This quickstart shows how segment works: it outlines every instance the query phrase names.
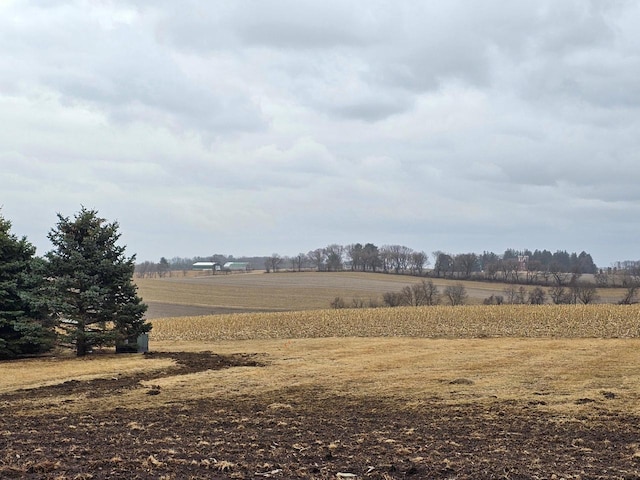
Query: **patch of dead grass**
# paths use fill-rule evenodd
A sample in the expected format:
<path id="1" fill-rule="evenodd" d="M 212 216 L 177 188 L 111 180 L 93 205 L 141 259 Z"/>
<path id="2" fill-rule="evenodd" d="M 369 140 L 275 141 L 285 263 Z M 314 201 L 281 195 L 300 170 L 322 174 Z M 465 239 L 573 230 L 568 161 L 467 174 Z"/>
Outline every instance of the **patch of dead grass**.
<path id="1" fill-rule="evenodd" d="M 173 374 L 141 383 L 146 387 L 119 392 L 117 398 L 88 396 L 75 402 L 74 409 L 149 408 L 197 399 L 266 396 L 275 405 L 288 405 L 287 393 L 297 389 L 332 396 L 368 396 L 396 398 L 414 405 L 431 398 L 450 403 L 509 401 L 525 401 L 537 408 L 559 409 L 604 408 L 640 413 L 640 387 L 638 321 L 640 306 L 563 306 L 439 307 L 252 314 L 155 320 L 150 343 L 154 351 L 210 351 L 220 354 L 259 354 L 264 366 L 247 366 L 185 374 Z M 83 358 L 38 359 L 0 363 L 0 393 L 64 382 L 71 379 L 82 380 L 161 369 L 173 364 L 170 359 L 144 359 L 139 355 L 99 355 Z"/>
<path id="2" fill-rule="evenodd" d="M 535 408 L 571 413 L 581 410 L 605 409 L 640 415 L 640 339 L 523 339 L 503 338 L 481 339 L 357 338 L 321 338 L 317 339 L 283 339 L 205 342 L 165 341 L 151 344 L 155 351 L 211 351 L 223 355 L 242 353 L 259 354 L 264 366 L 231 368 L 164 377 L 142 382 L 144 388 L 129 389 L 110 396 L 85 396 L 73 399 L 46 399 L 47 408 L 80 411 L 98 411 L 116 408 L 146 409 L 203 399 L 260 397 L 268 400 L 273 408 L 285 408 L 295 399 L 296 392 L 312 392 L 323 397 L 373 397 L 398 399 L 398 408 L 415 407 L 434 399 L 447 404 L 490 403 L 498 401 L 517 401 Z M 10 375 L 6 363 L 0 365 L 3 392 L 70 380 L 110 376 L 145 368 L 154 369 L 167 367 L 170 361 L 144 359 L 139 355 L 112 355 L 88 361 L 67 358 L 63 361 L 25 360 L 25 371 L 30 371 L 29 378 Z M 147 395 L 150 387 L 159 389 L 157 395 Z"/>
<path id="3" fill-rule="evenodd" d="M 562 339 L 384 339 L 332 338 L 328 339 L 302 339 L 286 342 L 280 340 L 230 341 L 213 344 L 159 343 L 158 348 L 178 351 L 191 350 L 214 350 L 218 353 L 258 352 L 268 359 L 265 367 L 243 367 L 155 379 L 153 383 L 162 385 L 162 394 L 152 398 L 159 405 L 167 401 L 222 397 L 273 396 L 274 405 L 287 405 L 286 391 L 311 388 L 328 396 L 369 396 L 397 398 L 414 405 L 431 398 L 451 403 L 488 402 L 500 400 L 529 402 L 539 408 L 570 409 L 580 408 L 580 399 L 592 399 L 595 406 L 640 413 L 640 374 L 636 367 L 640 358 L 640 340 Z M 130 400 L 123 403 L 145 405 L 141 401 L 142 391 L 132 391 Z"/>
<path id="4" fill-rule="evenodd" d="M 159 370 L 175 364 L 171 359 L 145 358 L 141 355 L 96 354 L 83 357 L 78 357 L 66 355 L 5 362 L 0 362 L 0 393 L 5 393 L 19 389 L 29 389 L 58 384 L 70 380 L 86 380 L 132 374 L 145 371 Z"/>

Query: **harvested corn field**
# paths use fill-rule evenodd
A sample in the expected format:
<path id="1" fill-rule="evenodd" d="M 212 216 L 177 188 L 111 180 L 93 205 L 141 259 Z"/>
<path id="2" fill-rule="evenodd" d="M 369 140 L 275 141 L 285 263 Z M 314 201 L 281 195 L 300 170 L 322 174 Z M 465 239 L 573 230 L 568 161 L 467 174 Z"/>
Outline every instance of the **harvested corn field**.
<path id="1" fill-rule="evenodd" d="M 502 306 L 410 307 L 363 309 L 341 309 L 293 312 L 255 313 L 156 319 L 151 336 L 154 340 L 181 340 L 204 341 L 292 338 L 361 337 L 483 338 L 488 337 L 627 338 L 640 338 L 640 305 L 500 305 Z"/>

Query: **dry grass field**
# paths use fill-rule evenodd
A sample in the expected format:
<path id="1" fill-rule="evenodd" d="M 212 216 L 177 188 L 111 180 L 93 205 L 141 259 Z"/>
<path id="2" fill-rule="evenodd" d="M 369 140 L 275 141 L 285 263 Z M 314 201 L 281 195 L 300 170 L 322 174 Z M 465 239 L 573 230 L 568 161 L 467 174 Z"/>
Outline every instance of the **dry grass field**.
<path id="1" fill-rule="evenodd" d="M 365 279 L 356 275 L 344 291 L 323 276 L 308 279 L 295 273 L 260 288 L 252 282 L 272 282 L 276 275 L 253 274 L 217 279 L 155 280 L 140 283 L 141 296 L 175 306 L 232 307 L 232 311 L 287 309 L 287 280 L 291 303 L 302 307 L 297 311 L 154 318 L 150 355 L 97 354 L 86 359 L 63 355 L 0 364 L 0 478 L 103 479 L 195 479 L 226 478 L 249 479 L 403 479 L 407 478 L 478 479 L 631 479 L 640 477 L 640 306 L 484 306 L 326 310 L 325 298 L 365 294 L 405 285 L 407 278 L 388 277 Z"/>
<path id="2" fill-rule="evenodd" d="M 140 294 L 150 307 L 149 316 L 153 319 L 167 316 L 200 315 L 236 312 L 328 309 L 332 300 L 339 296 L 349 304 L 355 298 L 367 303 L 371 299 L 382 303 L 382 294 L 391 291 L 400 291 L 404 286 L 420 282 L 421 278 L 412 276 L 350 272 L 329 273 L 325 272 L 291 272 L 272 274 L 256 272 L 248 274 L 226 274 L 191 276 L 177 276 L 162 278 L 136 279 Z M 449 285 L 461 282 L 466 287 L 469 304 L 481 304 L 483 300 L 491 295 L 502 295 L 507 285 L 501 283 L 469 282 L 439 279 L 432 279 L 441 292 Z M 623 295 L 623 289 L 600 289 L 598 293 L 602 303 L 616 303 Z"/>

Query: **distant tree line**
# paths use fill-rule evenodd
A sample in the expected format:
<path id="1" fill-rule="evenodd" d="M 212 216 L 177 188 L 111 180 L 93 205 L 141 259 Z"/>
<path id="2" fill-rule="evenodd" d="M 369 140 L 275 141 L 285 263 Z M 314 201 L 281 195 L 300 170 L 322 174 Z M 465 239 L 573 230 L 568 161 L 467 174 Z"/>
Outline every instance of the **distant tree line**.
<path id="1" fill-rule="evenodd" d="M 488 302 L 525 303 L 587 303 L 592 302 L 592 287 L 622 287 L 627 289 L 626 298 L 620 303 L 635 303 L 640 290 L 640 261 L 630 261 L 618 262 L 607 269 L 598 269 L 590 254 L 584 251 L 579 253 L 560 250 L 553 252 L 548 250 L 508 249 L 500 254 L 492 252 L 453 254 L 435 250 L 431 255 L 402 245 L 384 245 L 379 247 L 372 243 L 355 243 L 346 245 L 333 244 L 293 256 L 285 256 L 275 253 L 268 257 L 237 257 L 217 254 L 207 257 L 161 259 L 159 263 L 147 262 L 136 265 L 136 271 L 139 276 L 185 275 L 195 262 L 208 261 L 223 264 L 229 261 L 244 261 L 269 273 L 285 271 L 323 271 L 327 272 L 352 271 L 411 275 L 445 279 L 502 282 L 517 285 L 535 285 L 549 288 L 537 290 L 511 291 L 502 296 L 495 296 Z M 540 291 L 545 294 L 542 302 Z M 378 303 L 375 299 L 368 303 Z"/>
<path id="2" fill-rule="evenodd" d="M 11 232 L 11 223 L 0 215 L 0 360 L 43 353 L 58 347 L 71 347 L 80 356 L 85 355 L 97 347 L 126 344 L 151 329 L 151 324 L 144 322 L 146 307 L 137 295 L 133 279 L 135 256 L 125 257 L 125 248 L 117 244 L 119 237 L 117 222 L 111 223 L 97 216 L 97 212 L 83 208 L 73 219 L 58 214 L 58 223 L 47 235 L 54 248 L 43 257 L 37 257 L 33 246 L 25 237 L 19 238 Z"/>
<path id="3" fill-rule="evenodd" d="M 379 247 L 372 243 L 355 243 L 346 245 L 333 244 L 293 256 L 285 256 L 275 253 L 268 257 L 235 257 L 217 254 L 207 257 L 184 258 L 178 257 L 168 260 L 163 257 L 158 263 L 144 262 L 135 266 L 138 276 L 164 276 L 173 272 L 190 270 L 195 262 L 208 261 L 223 264 L 229 261 L 239 261 L 248 262 L 256 268 L 264 268 L 267 272 L 312 270 L 333 272 L 346 270 L 368 272 L 379 272 L 422 276 L 427 275 L 438 278 L 469 279 L 536 284 L 569 284 L 572 278 L 584 274 L 597 274 L 599 271 L 590 254 L 585 252 L 575 253 L 559 250 L 553 253 L 548 250 L 521 250 L 509 249 L 499 255 L 493 252 L 452 254 L 441 251 L 432 252 L 433 265 L 428 269 L 431 264 L 429 254 L 401 245 L 384 245 Z"/>

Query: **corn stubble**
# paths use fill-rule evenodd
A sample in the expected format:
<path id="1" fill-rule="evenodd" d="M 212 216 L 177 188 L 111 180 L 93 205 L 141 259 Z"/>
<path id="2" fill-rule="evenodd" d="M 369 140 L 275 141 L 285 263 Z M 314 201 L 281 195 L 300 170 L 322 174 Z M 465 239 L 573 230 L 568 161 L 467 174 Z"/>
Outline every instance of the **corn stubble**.
<path id="1" fill-rule="evenodd" d="M 256 313 L 171 318 L 153 320 L 152 341 L 203 341 L 268 339 L 348 337 L 488 338 L 499 337 L 546 338 L 640 338 L 640 305 L 599 305 L 528 305 L 405 307 L 393 308 L 321 310 L 292 312 Z"/>

